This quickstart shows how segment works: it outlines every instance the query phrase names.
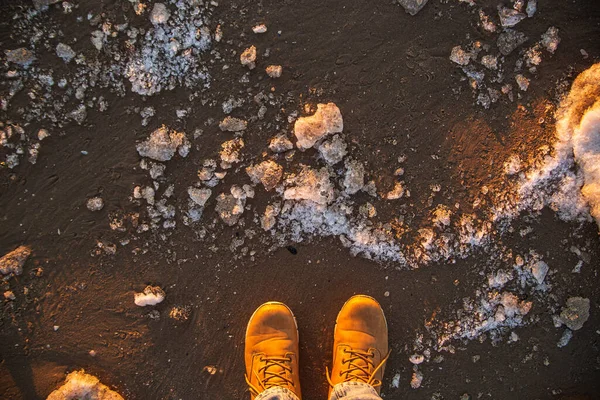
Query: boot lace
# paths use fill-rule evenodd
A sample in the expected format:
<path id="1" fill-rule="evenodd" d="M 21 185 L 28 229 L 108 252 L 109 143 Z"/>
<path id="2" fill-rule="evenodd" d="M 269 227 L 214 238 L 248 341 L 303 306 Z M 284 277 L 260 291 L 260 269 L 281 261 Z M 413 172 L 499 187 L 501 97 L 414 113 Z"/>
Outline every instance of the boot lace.
<path id="1" fill-rule="evenodd" d="M 289 357 L 267 357 L 265 356 L 260 358 L 260 362 L 265 363 L 257 370 L 253 370 L 252 372 L 258 380 L 258 387 L 252 384 L 248 376 L 244 376 L 248 385 L 253 395 L 258 395 L 259 393 L 272 387 L 281 386 L 289 386 L 296 387 L 293 381 L 287 377 L 287 372 L 292 373 L 291 365 L 292 359 Z"/>
<path id="2" fill-rule="evenodd" d="M 375 377 L 376 373 L 382 368 L 389 357 L 390 352 L 380 361 L 378 365 L 375 365 L 373 359 L 375 355 L 374 352 L 351 349 L 342 349 L 343 353 L 348 355 L 342 358 L 342 365 L 348 364 L 347 368 L 339 372 L 339 376 L 343 379 L 338 383 L 353 381 L 360 381 L 375 387 L 379 386 L 383 383 Z M 326 368 L 327 372 L 326 376 L 329 384 L 331 387 L 335 386 L 331 379 L 328 369 Z"/>

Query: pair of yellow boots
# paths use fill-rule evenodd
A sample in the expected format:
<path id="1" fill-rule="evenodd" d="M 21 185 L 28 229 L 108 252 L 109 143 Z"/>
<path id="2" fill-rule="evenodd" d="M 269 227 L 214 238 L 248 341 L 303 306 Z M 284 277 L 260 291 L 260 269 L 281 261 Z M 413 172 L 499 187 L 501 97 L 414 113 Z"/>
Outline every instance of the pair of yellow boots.
<path id="1" fill-rule="evenodd" d="M 363 382 L 374 387 L 378 394 L 384 371 L 384 365 L 388 357 L 388 336 L 386 319 L 379 303 L 371 297 L 357 294 L 346 302 L 337 316 L 334 334 L 333 363 L 331 374 L 327 376 L 330 386 L 329 398 L 334 385 L 351 381 Z M 272 387 L 283 387 L 291 391 L 300 399 L 298 332 L 297 324 L 294 315 L 285 304 L 278 302 L 267 302 L 259 307 L 251 317 L 246 330 L 245 351 L 246 377 L 253 400 L 260 393 Z"/>

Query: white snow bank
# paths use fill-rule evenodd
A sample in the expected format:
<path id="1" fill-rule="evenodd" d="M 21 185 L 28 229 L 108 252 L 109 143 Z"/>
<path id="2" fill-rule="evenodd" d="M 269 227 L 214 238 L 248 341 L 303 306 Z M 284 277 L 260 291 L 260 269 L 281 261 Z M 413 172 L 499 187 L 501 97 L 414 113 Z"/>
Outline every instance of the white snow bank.
<path id="1" fill-rule="evenodd" d="M 86 374 L 84 370 L 74 371 L 67 375 L 65 384 L 58 389 L 52 392 L 47 398 L 47 400 L 68 400 L 83 399 L 106 400 L 123 400 L 123 397 L 100 382 L 98 378 L 92 375 Z"/>

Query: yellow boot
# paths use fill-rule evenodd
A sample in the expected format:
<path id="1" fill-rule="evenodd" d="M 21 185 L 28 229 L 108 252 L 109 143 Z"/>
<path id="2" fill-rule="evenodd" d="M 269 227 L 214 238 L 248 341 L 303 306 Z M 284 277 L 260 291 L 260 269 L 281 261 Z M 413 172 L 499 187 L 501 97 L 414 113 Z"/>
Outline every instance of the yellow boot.
<path id="1" fill-rule="evenodd" d="M 245 348 L 246 381 L 249 386 L 252 400 L 260 393 L 272 387 L 281 387 L 289 390 L 301 399 L 299 376 L 299 363 L 298 359 L 299 351 L 298 329 L 294 315 L 287 306 L 279 302 L 267 302 L 259 307 L 250 318 L 246 331 Z"/>
<path id="2" fill-rule="evenodd" d="M 330 386 L 328 399 L 330 398 L 333 386 L 340 383 L 354 381 L 366 383 L 374 387 L 379 395 L 383 377 L 385 363 L 389 355 L 388 348 L 388 336 L 387 323 L 382 309 L 378 302 L 371 297 L 363 295 L 355 295 L 346 302 L 337 316 L 334 334 L 333 363 L 331 374 L 327 376 Z"/>

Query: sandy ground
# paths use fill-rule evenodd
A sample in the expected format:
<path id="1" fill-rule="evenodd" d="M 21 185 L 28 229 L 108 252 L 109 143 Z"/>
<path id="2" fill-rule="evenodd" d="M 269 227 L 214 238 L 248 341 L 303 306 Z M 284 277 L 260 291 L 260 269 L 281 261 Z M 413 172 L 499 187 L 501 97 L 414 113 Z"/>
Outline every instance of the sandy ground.
<path id="1" fill-rule="evenodd" d="M 534 305 L 526 323 L 514 330 L 520 340 L 513 342 L 487 339 L 454 342 L 453 351 L 442 351 L 443 361 L 419 365 L 424 378 L 420 389 L 410 387 L 415 336 L 426 333 L 427 321 L 452 319 L 464 300 L 475 295 L 495 254 L 491 249 L 479 249 L 463 259 L 434 262 L 417 269 L 353 256 L 334 236 L 274 246 L 260 234 L 248 238 L 247 232 L 272 196 L 260 188 L 243 218 L 246 225 L 225 226 L 214 212 L 214 197 L 210 199 L 199 226 L 184 226 L 179 216 L 177 228 L 137 233 L 131 226 L 121 233 L 108 226 L 110 213 L 146 212 L 130 198 L 135 185 L 151 183 L 134 145 L 163 124 L 191 135 L 198 126 L 205 130 L 187 157 L 169 160 L 165 180 L 176 185 L 174 205 L 185 207 L 187 189 L 205 158 L 216 157 L 220 144 L 233 136 L 216 128 L 224 116 L 220 104 L 229 97 L 272 91 L 280 100 L 245 133 L 245 161 L 259 160 L 274 132 L 292 129 L 287 121 L 274 121 L 281 108 L 304 115 L 303 104 L 333 101 L 341 108 L 350 155 L 364 162 L 369 175 L 384 191 L 392 189 L 399 155 L 407 155 L 403 166 L 411 197 L 398 203 L 381 202 L 376 205 L 381 222 L 402 214 L 409 223 L 419 227 L 438 203 L 459 204 L 468 209 L 483 186 L 501 186 L 506 177 L 501 166 L 512 153 L 526 155 L 551 142 L 558 96 L 565 93 L 574 78 L 600 58 L 600 10 L 594 0 L 539 0 L 537 14 L 517 27 L 531 37 L 539 37 L 550 25 L 560 28 L 561 44 L 554 55 L 543 60 L 528 90 L 512 102 L 504 97 L 488 109 L 478 106 L 461 70 L 448 59 L 452 47 L 490 37 L 477 26 L 479 6 L 493 13 L 498 1 L 482 0 L 476 8 L 457 1 L 431 1 L 417 16 L 410 16 L 392 2 L 286 1 L 222 1 L 211 16 L 211 25 L 222 24 L 225 39 L 217 46 L 229 68 L 211 67 L 212 87 L 190 101 L 190 90 L 182 87 L 145 98 L 129 91 L 123 98 L 101 88 L 92 89 L 95 95 L 102 93 L 110 105 L 105 112 L 90 110 L 83 125 L 68 123 L 57 129 L 42 118 L 25 125 L 28 132 L 46 127 L 54 134 L 44 141 L 36 165 L 23 161 L 18 167 L 0 169 L 0 255 L 24 243 L 33 250 L 22 275 L 3 282 L 3 289 L 15 292 L 16 300 L 2 300 L 0 326 L 0 397 L 7 399 L 44 399 L 71 370 L 83 368 L 129 399 L 236 399 L 248 397 L 243 375 L 243 336 L 247 320 L 257 306 L 267 300 L 281 300 L 293 308 L 300 326 L 301 380 L 305 400 L 326 397 L 325 366 L 330 364 L 334 318 L 345 300 L 355 293 L 366 293 L 380 300 L 388 318 L 392 352 L 382 389 L 386 399 L 434 399 L 480 398 L 501 399 L 600 398 L 600 325 L 598 275 L 600 250 L 597 225 L 562 222 L 550 209 L 514 222 L 515 230 L 498 236 L 497 242 L 516 253 L 538 252 L 551 267 L 552 290 L 546 297 L 530 295 Z M 126 14 L 135 26 L 148 26 L 147 13 L 136 17 L 127 1 L 81 1 L 72 14 L 63 14 L 58 4 L 43 14 L 69 38 L 78 38 L 74 50 L 91 55 L 90 25 L 73 23 L 75 16 L 102 13 L 117 20 Z M 572 295 L 591 299 L 591 317 L 565 348 L 555 345 L 564 332 L 554 327 L 548 304 L 561 304 Z M 0 49 L 15 49 L 11 15 L 22 11 L 16 4 L 0 4 Z M 251 44 L 270 53 L 244 83 L 239 80 L 245 72 L 239 64 L 239 53 Z M 148 284 L 160 285 L 167 294 L 165 301 L 154 307 L 136 307 L 132 297 Z M 17 121 L 30 100 L 21 92 L 0 119 Z M 68 75 L 69 68 L 50 51 L 39 51 L 38 61 Z M 213 193 L 218 194 L 232 184 L 248 182 L 246 175 L 230 173 Z M 270 80 L 261 70 L 270 63 L 281 64 L 285 73 L 277 80 Z M 569 247 L 586 248 L 586 261 L 578 275 L 570 272 L 579 259 Z M 240 117 L 256 115 L 258 106 L 249 100 L 231 114 Z M 156 114 L 145 127 L 134 107 L 154 106 Z M 106 206 L 99 212 L 90 212 L 85 199 L 100 194 Z M 293 162 L 315 165 L 314 153 L 297 153 Z M 259 21 L 268 25 L 268 33 L 255 36 L 250 28 Z M 230 245 L 233 239 L 242 237 L 252 256 Z M 117 244 L 116 255 L 98 249 L 97 242 Z M 170 318 L 173 307 L 186 310 L 186 318 Z M 174 110 L 189 107 L 191 112 L 179 119 Z M 400 375 L 399 387 L 391 386 L 394 375 Z M 528 227 L 532 233 L 524 237 L 517 232 Z M 517 58 L 517 53 L 507 56 L 507 66 Z M 359 200 L 367 201 L 367 193 L 358 193 Z M 443 188 L 432 195 L 434 183 Z"/>

